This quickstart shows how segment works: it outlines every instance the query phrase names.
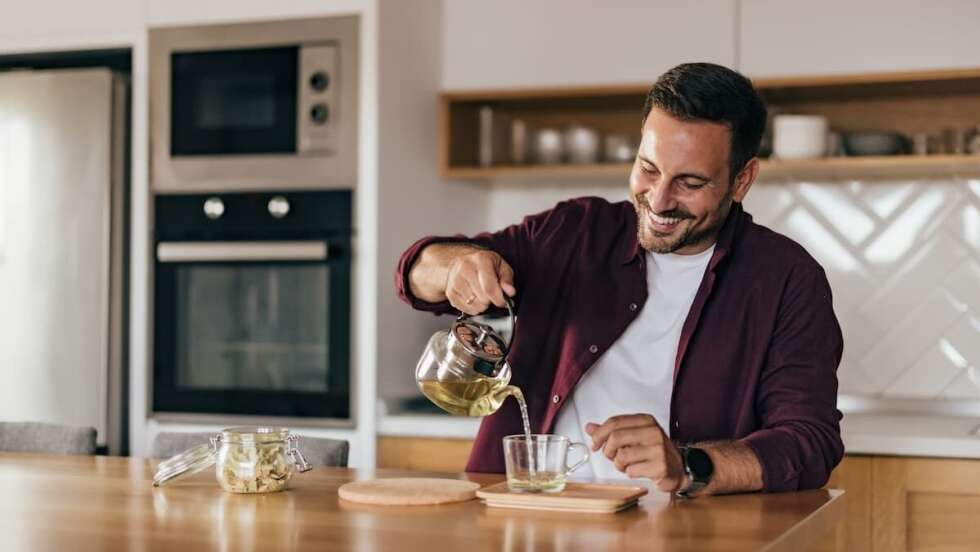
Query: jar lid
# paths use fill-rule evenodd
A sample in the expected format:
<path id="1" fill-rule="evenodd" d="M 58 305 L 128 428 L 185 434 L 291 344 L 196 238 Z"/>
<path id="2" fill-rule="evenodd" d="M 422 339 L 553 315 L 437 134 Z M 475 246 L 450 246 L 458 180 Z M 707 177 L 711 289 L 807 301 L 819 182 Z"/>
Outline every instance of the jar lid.
<path id="1" fill-rule="evenodd" d="M 227 442 L 241 444 L 284 442 L 289 436 L 291 430 L 281 427 L 233 427 L 222 430 L 222 441 Z"/>
<path id="2" fill-rule="evenodd" d="M 215 464 L 217 456 L 216 448 L 210 443 L 206 443 L 194 447 L 178 454 L 160 463 L 154 477 L 153 486 L 160 486 L 178 478 L 195 474 Z"/>

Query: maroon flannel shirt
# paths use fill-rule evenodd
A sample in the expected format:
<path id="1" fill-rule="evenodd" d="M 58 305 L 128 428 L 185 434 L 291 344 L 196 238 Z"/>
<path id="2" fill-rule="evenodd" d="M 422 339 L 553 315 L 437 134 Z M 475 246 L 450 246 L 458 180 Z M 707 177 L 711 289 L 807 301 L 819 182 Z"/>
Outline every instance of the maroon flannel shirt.
<path id="1" fill-rule="evenodd" d="M 736 202 L 720 233 L 716 246 L 683 327 L 676 358 L 669 422 L 671 437 L 677 444 L 736 439 L 751 448 L 762 463 L 764 491 L 783 491 L 822 487 L 844 453 L 840 436 L 836 370 L 842 354 L 842 335 L 832 307 L 831 291 L 823 269 L 799 244 L 756 223 Z M 398 294 L 415 308 L 440 313 L 455 313 L 448 303 L 431 304 L 413 297 L 406 277 L 423 247 L 435 242 L 474 243 L 499 253 L 514 269 L 518 318 L 509 357 L 513 383 L 521 388 L 527 398 L 533 432 L 547 433 L 552 429 L 558 412 L 584 374 L 636 318 L 648 296 L 645 253 L 638 243 L 636 214 L 630 202 L 609 203 L 600 198 L 581 198 L 565 202 L 503 230 L 471 237 L 429 237 L 416 242 L 401 256 L 396 277 Z M 502 438 L 523 431 L 516 402 L 506 401 L 499 411 L 483 420 L 466 469 L 472 472 L 503 472 Z"/>

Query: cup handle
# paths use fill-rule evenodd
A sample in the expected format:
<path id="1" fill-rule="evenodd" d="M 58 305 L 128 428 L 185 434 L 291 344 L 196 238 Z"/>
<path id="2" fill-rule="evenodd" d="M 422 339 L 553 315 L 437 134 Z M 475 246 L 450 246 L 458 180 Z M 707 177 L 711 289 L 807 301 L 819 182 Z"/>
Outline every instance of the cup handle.
<path id="1" fill-rule="evenodd" d="M 565 464 L 566 473 L 572 473 L 586 463 L 590 456 L 589 447 L 584 444 L 576 442 L 574 442 L 569 445 L 566 455 L 566 460 Z M 577 462 L 571 466 L 568 466 L 567 459 L 568 453 L 578 447 L 584 452 L 584 456 Z"/>

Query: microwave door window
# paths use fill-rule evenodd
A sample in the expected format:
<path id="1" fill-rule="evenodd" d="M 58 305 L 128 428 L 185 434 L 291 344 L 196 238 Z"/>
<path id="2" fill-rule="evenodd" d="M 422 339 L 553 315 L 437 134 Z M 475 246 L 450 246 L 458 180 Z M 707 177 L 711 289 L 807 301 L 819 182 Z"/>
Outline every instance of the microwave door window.
<path id="1" fill-rule="evenodd" d="M 329 370 L 329 273 L 326 265 L 314 263 L 285 264 L 192 264 L 179 267 L 176 274 L 176 382 L 178 387 L 188 389 L 328 392 Z"/>
<path id="2" fill-rule="evenodd" d="M 174 53 L 171 60 L 171 154 L 175 156 L 295 153 L 296 149 L 297 69 L 298 48 L 294 47 Z"/>

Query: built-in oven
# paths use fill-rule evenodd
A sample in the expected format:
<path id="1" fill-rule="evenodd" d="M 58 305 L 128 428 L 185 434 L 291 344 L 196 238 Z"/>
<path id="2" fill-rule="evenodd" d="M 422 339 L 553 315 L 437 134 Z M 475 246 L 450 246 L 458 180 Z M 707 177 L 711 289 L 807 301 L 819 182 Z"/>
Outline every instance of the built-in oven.
<path id="1" fill-rule="evenodd" d="M 205 26 L 153 28 L 150 32 L 150 77 L 152 186 L 162 192 L 280 189 L 349 188 L 356 179 L 357 77 L 357 18 L 352 16 Z"/>
<path id="2" fill-rule="evenodd" d="M 348 189 L 320 191 L 173 195 L 157 196 L 155 206 L 155 264 L 153 412 L 323 418 L 351 421 L 351 193 Z"/>

